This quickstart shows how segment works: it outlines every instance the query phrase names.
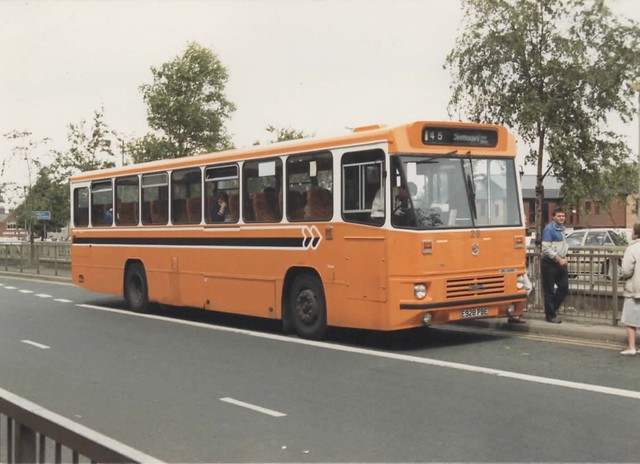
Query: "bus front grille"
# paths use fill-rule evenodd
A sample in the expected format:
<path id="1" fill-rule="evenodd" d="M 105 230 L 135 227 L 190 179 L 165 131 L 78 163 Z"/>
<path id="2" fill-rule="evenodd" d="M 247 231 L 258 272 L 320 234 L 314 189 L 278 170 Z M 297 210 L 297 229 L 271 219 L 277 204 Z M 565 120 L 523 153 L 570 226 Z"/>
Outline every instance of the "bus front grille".
<path id="1" fill-rule="evenodd" d="M 483 276 L 468 278 L 460 278 L 448 280 L 446 286 L 446 298 L 448 299 L 469 297 L 500 294 L 504 293 L 505 279 L 503 275 L 493 275 L 491 276 Z"/>

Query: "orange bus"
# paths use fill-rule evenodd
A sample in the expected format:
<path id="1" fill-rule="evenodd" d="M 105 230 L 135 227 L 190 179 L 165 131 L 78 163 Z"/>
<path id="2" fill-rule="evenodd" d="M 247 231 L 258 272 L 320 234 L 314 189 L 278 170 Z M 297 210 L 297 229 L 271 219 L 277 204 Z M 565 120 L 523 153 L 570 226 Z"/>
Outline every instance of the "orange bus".
<path id="1" fill-rule="evenodd" d="M 79 174 L 71 178 L 72 224 L 72 274 L 74 283 L 94 292 L 122 295 L 132 311 L 146 312 L 151 302 L 282 320 L 284 331 L 295 330 L 302 338 L 321 339 L 328 325 L 388 331 L 476 318 L 519 316 L 525 305 L 525 235 L 523 209 L 515 163 L 515 138 L 502 126 L 480 124 L 419 121 L 396 127 L 372 126 L 358 128 L 348 135 L 323 140 L 309 139 L 133 165 Z"/>

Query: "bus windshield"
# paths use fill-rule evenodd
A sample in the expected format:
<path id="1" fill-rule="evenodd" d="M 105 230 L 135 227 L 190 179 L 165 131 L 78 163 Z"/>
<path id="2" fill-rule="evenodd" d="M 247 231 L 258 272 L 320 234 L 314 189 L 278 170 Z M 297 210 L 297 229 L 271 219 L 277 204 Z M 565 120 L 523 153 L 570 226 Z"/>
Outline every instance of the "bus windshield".
<path id="1" fill-rule="evenodd" d="M 392 156 L 392 198 L 392 225 L 399 228 L 430 229 L 473 228 L 490 227 L 521 226 L 521 216 L 515 172 L 515 164 L 513 159 L 497 158 L 484 158 L 452 156 Z"/>

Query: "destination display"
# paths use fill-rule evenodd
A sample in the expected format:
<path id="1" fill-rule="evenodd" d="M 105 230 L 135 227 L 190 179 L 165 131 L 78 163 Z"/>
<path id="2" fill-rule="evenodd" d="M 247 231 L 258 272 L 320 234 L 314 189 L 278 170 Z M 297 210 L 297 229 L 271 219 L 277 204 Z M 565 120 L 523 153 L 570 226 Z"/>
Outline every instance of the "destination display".
<path id="1" fill-rule="evenodd" d="M 490 129 L 486 129 L 450 127 L 434 127 L 426 126 L 423 130 L 422 138 L 424 145 L 450 145 L 463 146 L 486 147 L 495 147 L 497 144 L 498 135 L 496 130 Z"/>

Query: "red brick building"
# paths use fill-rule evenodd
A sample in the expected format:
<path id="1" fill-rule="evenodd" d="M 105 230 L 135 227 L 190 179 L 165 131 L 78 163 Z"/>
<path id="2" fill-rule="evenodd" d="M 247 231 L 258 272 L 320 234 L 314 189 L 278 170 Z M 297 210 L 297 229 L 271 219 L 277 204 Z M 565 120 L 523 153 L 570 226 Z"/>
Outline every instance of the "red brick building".
<path id="1" fill-rule="evenodd" d="M 561 191 L 562 186 L 554 177 L 546 176 L 543 182 L 544 190 L 543 217 L 543 225 L 548 223 L 551 219 L 551 212 L 558 205 L 564 206 L 567 214 L 566 227 L 574 229 L 587 228 L 631 228 L 638 219 L 636 212 L 637 195 L 621 195 L 606 208 L 599 200 L 589 199 L 581 200 L 579 205 L 565 205 Z M 535 193 L 536 175 L 521 175 L 521 183 L 525 215 L 527 219 L 529 228 L 535 227 Z"/>

